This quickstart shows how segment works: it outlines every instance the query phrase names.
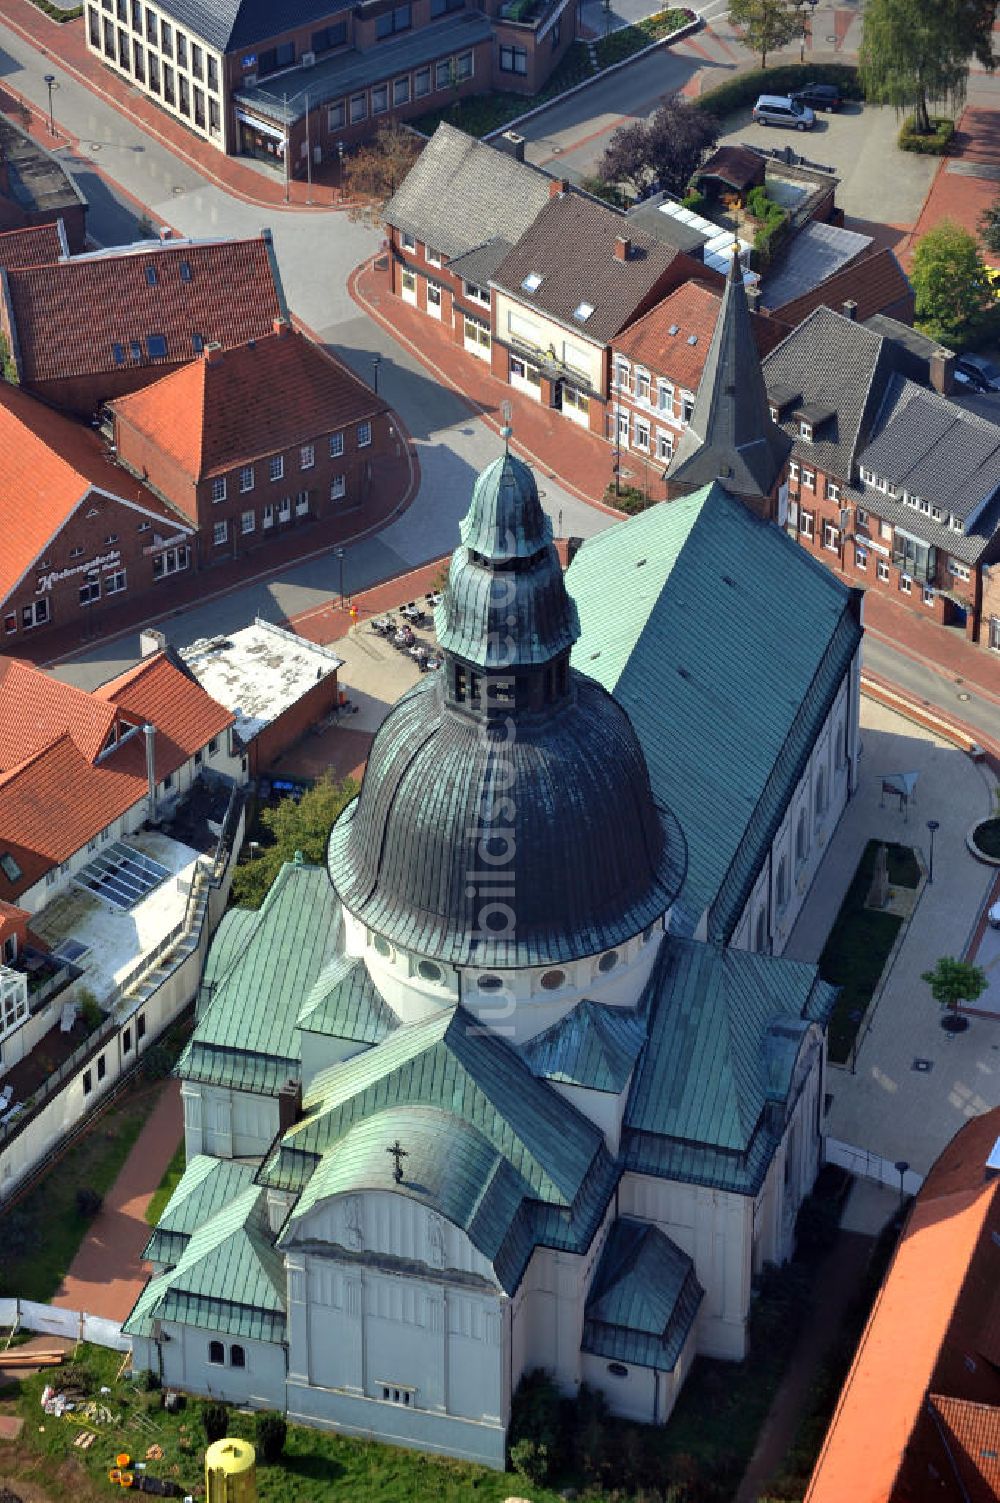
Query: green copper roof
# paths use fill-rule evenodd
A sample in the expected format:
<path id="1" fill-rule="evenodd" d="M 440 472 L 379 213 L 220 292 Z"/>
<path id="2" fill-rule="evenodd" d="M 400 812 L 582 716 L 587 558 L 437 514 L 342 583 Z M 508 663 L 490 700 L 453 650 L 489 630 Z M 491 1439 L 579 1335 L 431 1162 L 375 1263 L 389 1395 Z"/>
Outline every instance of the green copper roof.
<path id="1" fill-rule="evenodd" d="M 617 1094 L 623 1091 L 646 1038 L 644 1024 L 634 1011 L 583 999 L 560 1020 L 522 1046 L 521 1054 L 537 1077 Z"/>
<path id="2" fill-rule="evenodd" d="M 586 541 L 569 570 L 566 580 L 578 603 L 582 632 L 572 662 L 609 689 L 626 709 L 642 743 L 656 799 L 675 812 L 688 840 L 688 866 L 673 925 L 691 933 L 707 909 L 710 940 L 730 939 L 814 743 L 862 637 L 856 595 L 774 525 L 757 520 L 744 505 L 715 485 L 673 502 L 661 504 Z"/>
<path id="3" fill-rule="evenodd" d="M 203 969 L 197 1004 L 197 1017 L 201 1015 L 211 997 L 214 985 L 234 961 L 249 940 L 260 919 L 259 911 L 235 907 L 229 909 L 223 914 L 212 940 Z"/>
<path id="4" fill-rule="evenodd" d="M 693 1261 L 656 1227 L 628 1218 L 619 1218 L 612 1226 L 595 1275 L 585 1309 L 582 1350 L 620 1362 L 669 1371 L 673 1369 L 694 1322 L 704 1293 L 695 1275 Z"/>
<path id="5" fill-rule="evenodd" d="M 205 973 L 211 978 L 201 989 L 200 1012 L 194 1033 L 176 1069 L 182 1078 L 275 1095 L 288 1078 L 299 1078 L 301 1067 L 295 1031 L 302 1000 L 309 993 L 325 965 L 339 921 L 339 908 L 324 869 L 288 862 L 280 870 L 258 913 L 237 923 L 220 925 L 222 956 L 215 957 L 216 941 L 210 949 Z"/>
<path id="6" fill-rule="evenodd" d="M 251 1184 L 193 1234 L 177 1266 L 149 1281 L 122 1327 L 127 1334 L 150 1336 L 153 1320 L 173 1321 L 225 1335 L 274 1342 L 285 1340 L 285 1277 L 282 1257 L 272 1245 L 266 1213 L 266 1192 Z"/>
<path id="7" fill-rule="evenodd" d="M 310 991 L 299 1014 L 297 1026 L 301 1031 L 369 1044 L 378 1043 L 398 1026 L 398 1020 L 373 983 L 363 960 L 345 955 L 337 956 L 328 962 Z"/>
<path id="8" fill-rule="evenodd" d="M 650 1009 L 649 1042 L 634 1079 L 625 1115 L 622 1148 L 627 1167 L 751 1192 L 770 1159 L 784 1120 L 773 1131 L 764 1109 L 770 1101 L 785 1105 L 796 1083 L 793 1075 L 804 1048 L 819 1047 L 820 1030 L 799 1027 L 801 1022 L 825 1024 L 836 994 L 812 965 L 667 936 L 646 996 Z"/>
<path id="9" fill-rule="evenodd" d="M 157 1263 L 174 1264 L 178 1262 L 194 1232 L 234 1197 L 252 1185 L 256 1167 L 241 1161 L 220 1159 L 198 1154 L 189 1162 L 141 1256 Z"/>

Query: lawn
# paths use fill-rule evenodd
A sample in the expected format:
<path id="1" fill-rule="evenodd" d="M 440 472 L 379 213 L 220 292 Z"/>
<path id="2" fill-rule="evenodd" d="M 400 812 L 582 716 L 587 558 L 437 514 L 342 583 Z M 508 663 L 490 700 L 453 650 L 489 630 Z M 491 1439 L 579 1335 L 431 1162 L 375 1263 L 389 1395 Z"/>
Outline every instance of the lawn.
<path id="1" fill-rule="evenodd" d="M 688 24 L 694 17 L 694 13 L 684 9 L 672 8 L 659 11 L 634 24 L 617 29 L 595 43 L 599 69 L 604 69 L 631 56 L 637 52 Z"/>
<path id="2" fill-rule="evenodd" d="M 828 1050 L 831 1061 L 842 1064 L 849 1062 L 857 1033 L 882 974 L 903 920 L 897 915 L 867 908 L 865 904 L 871 885 L 879 843 L 870 840 L 865 849 L 820 958 L 819 965 L 823 979 L 841 988 L 828 1029 Z M 919 880 L 919 867 L 911 848 L 890 843 L 887 848 L 889 883 L 901 887 L 915 887 Z"/>
<path id="3" fill-rule="evenodd" d="M 183 1136 L 158 1187 L 151 1198 L 146 1210 L 145 1219 L 150 1226 L 156 1226 L 169 1200 L 177 1186 L 184 1172 L 186 1162 Z"/>
<path id="4" fill-rule="evenodd" d="M 86 1233 L 91 1220 L 77 1210 L 76 1191 L 87 1186 L 102 1196 L 110 1189 L 163 1087 L 162 1083 L 151 1084 L 139 1079 L 87 1128 L 83 1136 L 66 1151 L 24 1197 L 0 1215 L 0 1293 L 47 1303 L 55 1294 Z"/>
<path id="5" fill-rule="evenodd" d="M 104 1384 L 113 1391 L 98 1399 L 111 1410 L 117 1424 L 87 1423 L 99 1439 L 84 1453 L 72 1446 L 84 1423 L 71 1414 L 61 1419 L 44 1416 L 44 1430 L 39 1429 L 39 1395 L 51 1372 L 24 1380 L 18 1400 L 0 1409 L 16 1408 L 26 1419 L 16 1476 L 54 1489 L 52 1478 L 59 1476 L 58 1496 L 72 1496 L 80 1503 L 108 1495 L 107 1472 L 117 1451 L 124 1449 L 140 1460 L 154 1442 L 163 1448 L 163 1461 L 148 1464 L 150 1474 L 173 1478 L 191 1491 L 201 1480 L 205 1442 L 198 1400 L 189 1400 L 177 1415 L 162 1410 L 160 1393 L 146 1393 L 130 1380 L 115 1380 L 122 1354 L 84 1345 L 77 1363 L 96 1389 Z M 525 1490 L 520 1479 L 467 1464 L 290 1425 L 285 1455 L 279 1466 L 257 1465 L 259 1503 L 326 1503 L 362 1499 L 367 1503 L 469 1503 L 498 1503 Z M 253 1439 L 254 1416 L 233 1411 L 229 1433 Z M 532 1503 L 560 1503 L 556 1492 L 531 1487 Z M 0 1465 L 7 1468 L 7 1450 Z"/>

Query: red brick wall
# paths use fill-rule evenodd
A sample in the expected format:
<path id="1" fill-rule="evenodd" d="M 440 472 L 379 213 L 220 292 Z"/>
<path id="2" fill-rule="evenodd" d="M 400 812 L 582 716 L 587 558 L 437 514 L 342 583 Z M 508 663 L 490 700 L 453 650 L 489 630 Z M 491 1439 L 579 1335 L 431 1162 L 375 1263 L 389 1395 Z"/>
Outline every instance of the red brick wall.
<path id="1" fill-rule="evenodd" d="M 251 778 L 266 773 L 280 755 L 294 745 L 337 707 L 339 692 L 338 675 L 336 671 L 312 686 L 303 697 L 263 729 L 249 744 L 249 767 Z"/>

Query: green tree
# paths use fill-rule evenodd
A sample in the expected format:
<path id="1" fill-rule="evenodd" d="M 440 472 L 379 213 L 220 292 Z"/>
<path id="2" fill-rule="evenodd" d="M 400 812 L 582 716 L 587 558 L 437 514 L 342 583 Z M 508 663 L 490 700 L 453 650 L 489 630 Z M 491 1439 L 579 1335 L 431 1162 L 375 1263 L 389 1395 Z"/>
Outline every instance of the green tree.
<path id="1" fill-rule="evenodd" d="M 380 223 L 383 209 L 416 162 L 425 141 L 412 130 L 392 118 L 382 124 L 373 140 L 355 149 L 344 161 L 343 173 L 345 189 L 352 202 L 349 214 L 352 219 L 369 219 Z"/>
<path id="2" fill-rule="evenodd" d="M 729 20 L 750 50 L 760 55 L 762 69 L 766 68 L 768 55 L 780 49 L 803 34 L 805 23 L 801 9 L 789 0 L 729 0 Z"/>
<path id="3" fill-rule="evenodd" d="M 982 214 L 979 221 L 979 230 L 984 244 L 988 250 L 995 254 L 1000 254 L 1000 196 Z"/>
<path id="4" fill-rule="evenodd" d="M 975 236 L 951 220 L 943 220 L 918 241 L 914 251 L 911 272 L 917 322 L 933 336 L 939 338 L 960 333 L 983 308 L 988 292 L 984 269 Z"/>
<path id="5" fill-rule="evenodd" d="M 970 62 L 974 57 L 991 72 L 997 62 L 990 43 L 998 0 L 868 0 L 863 11 L 863 30 L 858 69 L 867 100 L 893 106 L 897 111 L 913 109 L 915 129 L 919 134 L 931 134 L 928 101 L 940 101 L 957 110 L 964 101 Z"/>
<path id="6" fill-rule="evenodd" d="M 336 780 L 328 773 L 298 799 L 290 796 L 281 800 L 277 806 L 261 810 L 260 823 L 272 838 L 273 843 L 261 845 L 258 856 L 241 863 L 237 868 L 232 887 L 232 902 L 245 907 L 260 907 L 281 866 L 300 852 L 307 863 L 322 864 L 331 827 L 343 808 L 358 793 L 358 786 L 352 779 Z"/>
<path id="7" fill-rule="evenodd" d="M 605 184 L 627 183 L 638 193 L 653 184 L 678 196 L 684 192 L 690 179 L 718 140 L 718 123 L 711 115 L 697 108 L 676 93 L 661 104 L 648 121 L 628 123 L 613 133 L 599 166 L 599 175 Z"/>
<path id="8" fill-rule="evenodd" d="M 929 986 L 935 1001 L 953 1012 L 957 1012 L 960 1002 L 974 1002 L 988 985 L 986 975 L 980 967 L 945 955 L 939 959 L 934 969 L 922 974 L 922 978 Z"/>

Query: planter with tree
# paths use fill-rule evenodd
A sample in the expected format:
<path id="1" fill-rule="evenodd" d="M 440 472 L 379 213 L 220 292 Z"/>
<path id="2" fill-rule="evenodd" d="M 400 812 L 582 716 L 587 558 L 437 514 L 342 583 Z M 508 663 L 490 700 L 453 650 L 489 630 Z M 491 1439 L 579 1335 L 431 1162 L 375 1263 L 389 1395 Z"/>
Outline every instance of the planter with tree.
<path id="1" fill-rule="evenodd" d="M 959 1012 L 960 1004 L 974 1002 L 986 988 L 987 979 L 981 967 L 946 955 L 940 958 L 933 970 L 922 973 L 922 978 L 930 987 L 934 999 L 946 1009 L 941 1025 L 946 1031 L 955 1033 L 965 1031 L 968 1026 L 968 1019 Z"/>

